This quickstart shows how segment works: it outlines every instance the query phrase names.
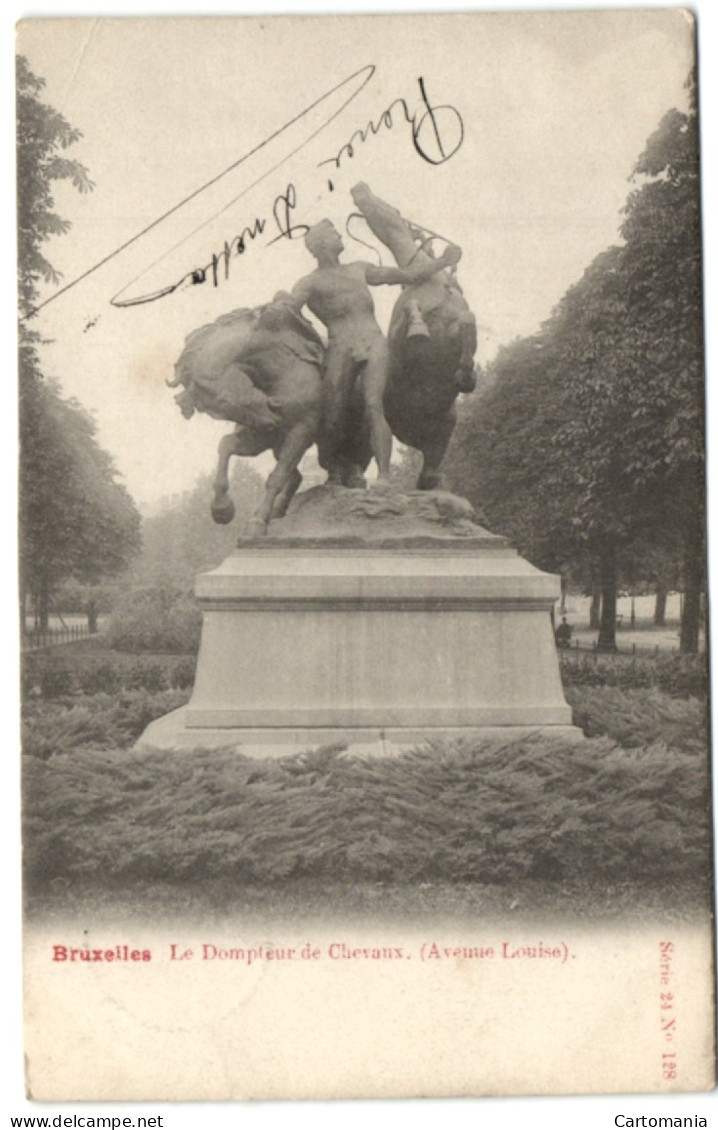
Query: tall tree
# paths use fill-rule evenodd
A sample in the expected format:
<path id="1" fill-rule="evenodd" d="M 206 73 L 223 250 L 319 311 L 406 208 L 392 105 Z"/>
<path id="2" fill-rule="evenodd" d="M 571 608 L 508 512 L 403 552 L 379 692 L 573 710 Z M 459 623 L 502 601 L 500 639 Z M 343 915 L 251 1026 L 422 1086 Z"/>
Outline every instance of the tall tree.
<path id="1" fill-rule="evenodd" d="M 54 184 L 68 179 L 80 193 L 92 188 L 85 166 L 62 155 L 80 136 L 55 109 L 43 103 L 39 96 L 45 82 L 31 73 L 25 58 L 17 59 L 18 278 L 20 316 L 19 386 L 20 400 L 20 504 L 21 624 L 27 595 L 34 597 L 42 626 L 46 626 L 53 589 L 67 577 L 93 582 L 103 575 L 118 573 L 139 547 L 139 516 L 126 489 L 117 481 L 112 459 L 96 442 L 94 421 L 76 401 L 63 399 L 56 384 L 43 377 L 40 354 L 42 342 L 34 317 L 41 282 L 56 283 L 59 277 L 44 253 L 44 245 L 51 237 L 68 232 L 70 225 L 54 212 Z"/>
<path id="2" fill-rule="evenodd" d="M 562 564 L 599 573 L 601 594 L 599 648 L 614 649 L 616 594 L 621 568 L 633 563 L 640 548 L 674 558 L 678 541 L 683 553 L 683 580 L 686 593 L 681 645 L 684 651 L 697 650 L 704 549 L 702 325 L 698 161 L 695 99 L 686 114 L 673 109 L 662 122 L 635 166 L 634 178 L 642 183 L 629 195 L 622 232 L 626 244 L 601 253 L 567 293 L 539 334 L 510 344 L 494 361 L 494 386 L 481 400 L 465 407 L 446 466 L 457 488 L 485 507 L 496 528 L 511 535 L 520 549 L 546 568 Z"/>
<path id="3" fill-rule="evenodd" d="M 468 439 L 458 460 L 453 450 L 447 467 L 459 489 L 466 487 L 467 471 L 475 483 L 475 502 L 483 506 L 492 527 L 511 536 L 521 551 L 539 565 L 601 588 L 600 647 L 615 648 L 615 615 L 619 544 L 630 535 L 625 495 L 628 484 L 620 482 L 620 405 L 614 394 L 618 327 L 616 315 L 621 308 L 620 249 L 613 248 L 599 256 L 566 295 L 540 333 L 514 342 L 500 352 L 493 366 L 494 381 L 488 393 L 471 408 L 473 441 L 465 436 L 466 418 L 462 419 L 456 435 L 459 448 Z"/>
<path id="4" fill-rule="evenodd" d="M 119 573 L 140 547 L 139 515 L 125 487 L 116 481 L 112 459 L 95 440 L 95 423 L 76 401 L 62 399 L 55 385 L 39 376 L 35 348 L 27 344 L 21 347 L 21 383 L 23 439 L 21 446 L 20 545 L 24 591 L 35 600 L 41 626 L 46 627 L 53 591 L 61 581 L 69 577 L 89 583 L 97 583 L 101 577 Z"/>
<path id="5" fill-rule="evenodd" d="M 626 455 L 622 431 L 626 410 L 622 386 L 625 304 L 622 270 L 623 249 L 614 246 L 595 258 L 580 281 L 568 291 L 551 320 L 551 333 L 557 358 L 555 389 L 556 425 L 547 475 L 550 487 L 569 517 L 587 558 L 591 561 L 601 595 L 598 646 L 600 650 L 615 650 L 616 607 L 621 551 L 635 538 L 637 527 L 643 523 L 645 513 L 634 497 L 634 481 L 626 465 Z"/>
<path id="6" fill-rule="evenodd" d="M 681 630 L 681 651 L 697 651 L 700 622 L 700 594 L 705 582 L 704 385 L 699 153 L 695 75 L 689 77 L 689 107 L 686 113 L 673 109 L 665 115 L 636 164 L 633 180 L 641 183 L 628 198 L 622 232 L 625 239 L 624 272 L 631 316 L 627 328 L 628 348 L 633 359 L 632 410 L 627 438 L 637 455 L 633 472 L 659 496 L 664 518 L 678 534 L 683 561 L 684 611 Z"/>
<path id="7" fill-rule="evenodd" d="M 559 500 L 546 488 L 545 475 L 555 428 L 552 344 L 549 336 L 541 333 L 504 346 L 488 368 L 490 383 L 485 392 L 465 399 L 460 406 L 458 423 L 443 467 L 452 488 L 469 499 L 483 513 L 492 529 L 510 537 L 522 553 L 544 568 L 558 568 L 569 552 L 566 542 L 573 539 Z"/>

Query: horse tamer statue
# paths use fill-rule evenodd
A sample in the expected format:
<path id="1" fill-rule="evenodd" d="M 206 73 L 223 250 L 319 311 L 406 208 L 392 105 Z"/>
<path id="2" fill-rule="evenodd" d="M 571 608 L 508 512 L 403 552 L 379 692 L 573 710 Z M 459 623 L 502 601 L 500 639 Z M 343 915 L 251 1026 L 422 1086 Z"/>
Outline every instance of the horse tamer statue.
<path id="1" fill-rule="evenodd" d="M 454 267 L 462 252 L 450 244 L 438 260 L 426 249 L 428 244 L 398 212 L 359 183 L 351 193 L 373 233 L 392 250 L 398 268 L 378 268 L 366 263 L 340 264 L 341 239 L 327 220 L 310 230 L 306 241 L 320 265 L 289 293 L 280 292 L 270 304 L 257 308 L 236 310 L 193 332 L 186 340 L 170 387 L 185 386 L 176 399 L 186 418 L 198 411 L 236 423 L 235 431 L 221 440 L 211 513 L 216 521 L 227 524 L 235 515 L 229 494 L 228 467 L 232 456 L 254 456 L 271 449 L 278 460 L 267 481 L 265 495 L 247 531 L 250 536 L 265 533 L 270 519 L 282 516 L 302 480 L 297 466 L 309 446 L 318 441 L 320 461 L 333 481 L 356 487 L 373 453 L 382 479 L 387 481 L 391 434 L 423 453 L 423 465 L 417 486 L 428 490 L 441 486 L 439 467 L 455 424 L 455 397 L 475 388 L 476 323 L 449 268 Z M 368 285 L 400 284 L 404 287 L 392 313 L 387 345 L 375 320 Z M 300 310 L 305 303 L 328 326 L 329 350 Z"/>

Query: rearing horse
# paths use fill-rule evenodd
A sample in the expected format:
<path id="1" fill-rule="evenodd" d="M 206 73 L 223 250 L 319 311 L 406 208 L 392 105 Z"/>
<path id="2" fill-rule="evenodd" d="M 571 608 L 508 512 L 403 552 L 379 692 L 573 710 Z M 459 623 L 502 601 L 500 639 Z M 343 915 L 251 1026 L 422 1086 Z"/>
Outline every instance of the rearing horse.
<path id="1" fill-rule="evenodd" d="M 476 386 L 474 360 L 477 344 L 476 322 L 457 283 L 447 271 L 441 271 L 425 281 L 405 286 L 394 307 L 388 333 L 390 359 L 388 383 L 384 401 L 385 416 L 394 435 L 401 441 L 419 450 L 423 456 L 423 466 L 417 485 L 421 489 L 435 489 L 441 485 L 440 465 L 446 451 L 456 420 L 455 400 L 459 394 L 473 391 Z M 404 268 L 417 261 L 430 261 L 431 257 L 417 241 L 411 225 L 391 206 L 373 194 L 367 185 L 360 181 L 351 191 L 352 198 L 373 233 L 392 253 L 398 266 Z"/>
<path id="2" fill-rule="evenodd" d="M 267 479 L 265 495 L 246 532 L 252 537 L 265 534 L 269 519 L 282 516 L 302 480 L 297 465 L 308 448 L 316 440 L 321 414 L 324 345 L 311 324 L 284 302 L 276 300 L 264 307 L 236 310 L 193 332 L 187 339 L 169 387 L 185 386 L 175 399 L 186 418 L 199 411 L 236 424 L 235 430 L 220 441 L 212 511 L 213 520 L 223 524 L 230 522 L 236 513 L 229 493 L 228 466 L 232 456 L 255 456 L 270 449 L 276 457 L 276 466 Z"/>

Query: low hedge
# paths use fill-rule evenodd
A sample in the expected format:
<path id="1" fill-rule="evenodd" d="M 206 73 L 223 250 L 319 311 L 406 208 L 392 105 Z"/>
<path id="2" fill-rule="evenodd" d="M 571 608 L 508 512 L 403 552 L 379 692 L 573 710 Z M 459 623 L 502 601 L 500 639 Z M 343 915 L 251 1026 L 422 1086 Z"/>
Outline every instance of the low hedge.
<path id="1" fill-rule="evenodd" d="M 183 704 L 188 691 L 130 691 L 29 701 L 24 718 L 25 858 L 29 888 L 39 890 L 52 880 L 180 883 L 222 877 L 233 883 L 270 883 L 306 878 L 321 881 L 465 881 L 501 884 L 528 878 L 680 882 L 704 873 L 710 847 L 710 792 L 704 703 L 643 689 L 572 687 L 568 692 L 575 718 L 589 737 L 577 745 L 546 735 L 510 740 L 433 741 L 395 758 L 345 755 L 337 746 L 275 760 L 254 760 L 232 751 L 189 752 L 180 757 L 128 749 L 151 720 Z"/>
<path id="2" fill-rule="evenodd" d="M 138 656 L 100 646 L 94 651 L 73 651 L 72 647 L 24 653 L 22 667 L 23 695 L 51 699 L 70 694 L 117 693 L 121 691 L 140 689 L 151 691 L 191 687 L 195 677 L 196 659 L 194 654 Z M 705 656 L 686 656 L 674 653 L 629 656 L 621 654 L 613 656 L 593 652 L 567 651 L 560 653 L 560 669 L 564 687 L 616 687 L 624 690 L 654 689 L 674 697 L 706 697 L 708 692 L 708 671 Z"/>
<path id="3" fill-rule="evenodd" d="M 36 698 L 52 700 L 70 695 L 116 694 L 125 691 L 142 690 L 151 692 L 192 687 L 195 675 L 196 659 L 193 655 L 143 658 L 115 653 L 109 650 L 81 651 L 73 654 L 72 648 L 54 649 L 24 653 L 22 663 L 22 687 L 25 700 Z"/>
<path id="4" fill-rule="evenodd" d="M 252 760 L 229 751 L 197 752 L 174 758 L 158 753 L 89 749 L 46 760 L 27 758 L 24 844 L 28 884 L 37 891 L 52 881 L 150 882 L 179 883 L 225 878 L 234 884 L 279 883 L 294 879 L 415 882 L 443 880 L 506 884 L 528 878 L 679 882 L 704 873 L 710 849 L 708 760 L 661 743 L 638 750 L 620 749 L 606 737 L 571 746 L 557 738 L 528 738 L 511 741 L 437 741 L 396 758 L 350 757 L 333 748 L 276 760 Z"/>
<path id="5" fill-rule="evenodd" d="M 608 655 L 596 652 L 584 652 L 567 649 L 559 653 L 561 675 L 564 686 L 617 687 L 627 690 L 632 689 L 653 688 L 676 697 L 706 696 L 708 692 L 708 670 L 706 657 L 702 655 L 683 655 L 677 652 L 660 654 Z"/>
<path id="6" fill-rule="evenodd" d="M 116 606 L 113 612 L 107 632 L 107 642 L 113 649 L 129 652 L 153 652 L 196 653 L 199 647 L 202 617 L 198 602 L 191 594 L 163 586 L 155 586 L 147 588 L 130 590 Z"/>
<path id="7" fill-rule="evenodd" d="M 46 757 L 83 748 L 125 748 L 133 743 L 149 722 L 185 702 L 189 698 L 191 681 L 172 684 L 168 676 L 168 688 L 138 687 L 88 694 L 78 693 L 53 696 L 51 702 L 38 697 L 28 699 L 23 711 L 24 752 L 35 756 Z M 615 687 L 576 687 L 567 688 L 566 697 L 573 709 L 573 722 L 582 728 L 587 737 L 606 736 L 628 750 L 661 742 L 691 755 L 706 755 L 708 716 L 705 700 L 673 697 L 655 689 L 625 690 Z"/>

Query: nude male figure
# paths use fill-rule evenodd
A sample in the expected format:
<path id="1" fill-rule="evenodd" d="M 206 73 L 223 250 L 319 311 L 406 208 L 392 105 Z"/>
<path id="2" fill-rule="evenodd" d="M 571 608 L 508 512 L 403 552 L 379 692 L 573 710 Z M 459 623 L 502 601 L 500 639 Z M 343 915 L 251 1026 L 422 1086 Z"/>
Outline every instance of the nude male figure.
<path id="1" fill-rule="evenodd" d="M 388 373 L 388 348 L 386 340 L 376 320 L 369 285 L 404 284 L 420 281 L 459 261 L 461 251 L 450 246 L 441 257 L 428 264 L 424 263 L 402 269 L 381 267 L 365 262 L 340 263 L 339 257 L 344 248 L 341 235 L 329 220 L 323 220 L 308 231 L 304 242 L 317 262 L 317 269 L 296 284 L 290 298 L 299 311 L 305 304 L 325 325 L 328 335 L 324 382 L 324 406 L 319 448 L 319 461 L 328 473 L 329 481 L 353 485 L 357 472 L 346 446 L 350 402 L 356 381 L 360 386 L 361 396 L 368 419 L 371 449 L 377 464 L 379 482 L 388 482 L 392 436 L 384 415 L 383 403 Z"/>

